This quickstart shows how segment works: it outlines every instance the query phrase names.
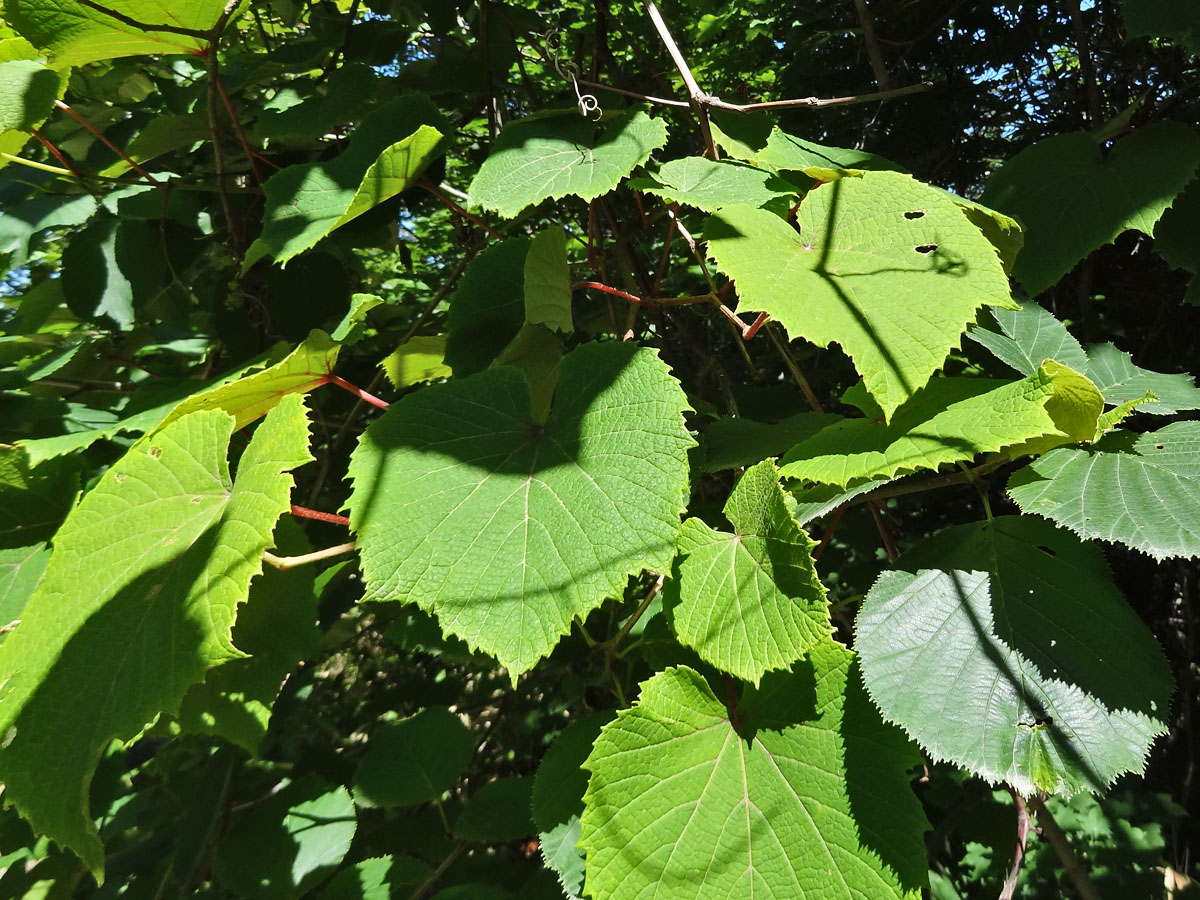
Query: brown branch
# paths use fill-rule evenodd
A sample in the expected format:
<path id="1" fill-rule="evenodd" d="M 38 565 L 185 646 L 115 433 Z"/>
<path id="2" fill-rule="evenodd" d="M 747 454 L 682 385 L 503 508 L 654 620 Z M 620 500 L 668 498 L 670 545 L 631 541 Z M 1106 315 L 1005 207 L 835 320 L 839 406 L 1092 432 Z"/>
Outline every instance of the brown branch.
<path id="1" fill-rule="evenodd" d="M 389 408 L 389 404 L 383 400 L 347 381 L 339 376 L 330 374 L 326 379 L 326 383 L 331 383 L 347 391 L 367 403 L 381 409 L 385 410 Z"/>
<path id="2" fill-rule="evenodd" d="M 1081 900 L 1100 900 L 1100 896 L 1090 878 L 1082 862 L 1071 846 L 1069 840 L 1045 805 L 1040 795 L 1029 798 L 1028 805 L 1033 811 L 1041 833 L 1057 855 Z"/>
<path id="3" fill-rule="evenodd" d="M 890 81 L 875 32 L 872 18 L 866 4 L 866 0 L 855 0 L 855 6 L 867 51 L 876 80 L 881 91 L 887 91 L 890 86 Z"/>
<path id="4" fill-rule="evenodd" d="M 701 90 L 681 52 L 672 37 L 656 5 L 654 0 L 644 0 L 644 6 L 651 21 L 658 33 L 682 78 L 688 91 L 692 107 L 698 119 L 706 148 L 707 155 L 714 160 L 719 159 L 719 152 L 712 135 L 708 114 L 706 101 L 711 98 Z"/>
<path id="5" fill-rule="evenodd" d="M 869 93 L 829 98 L 810 97 L 739 104 L 731 103 L 713 95 L 706 95 L 701 103 L 708 107 L 741 114 L 755 111 L 788 108 L 825 108 L 888 100 L 927 91 L 935 86 L 933 82 L 923 81 L 912 85 Z M 607 90 L 646 102 L 673 107 L 691 107 L 690 103 L 662 98 L 620 89 L 600 83 L 580 79 L 579 83 L 593 88 Z"/>
<path id="6" fill-rule="evenodd" d="M 77 168 L 69 158 L 36 128 L 31 128 L 30 133 L 42 143 L 48 150 L 72 175 L 81 180 L 86 180 L 87 176 Z"/>
<path id="7" fill-rule="evenodd" d="M 451 210 L 479 226 L 490 235 L 501 241 L 506 240 L 506 236 L 491 228 L 485 221 L 469 212 L 440 190 L 427 181 L 417 181 L 416 185 L 432 194 Z"/>
<path id="8" fill-rule="evenodd" d="M 643 101 L 660 105 L 682 108 L 691 108 L 691 103 L 684 101 L 655 97 L 623 89 L 597 82 L 579 78 L 578 83 L 584 86 L 604 90 Z"/>
<path id="9" fill-rule="evenodd" d="M 293 516 L 335 524 L 349 526 L 349 518 L 339 515 L 292 504 L 290 507 L 290 511 Z"/>
<path id="10" fill-rule="evenodd" d="M 1019 792 L 1010 787 L 1009 790 L 1013 798 L 1017 813 L 1017 831 L 1013 859 L 1009 872 L 1005 880 L 998 900 L 1012 900 L 1016 895 L 1017 884 L 1026 854 L 1027 836 L 1032 823 L 1024 801 Z"/>
<path id="11" fill-rule="evenodd" d="M 141 22 L 115 10 L 108 8 L 90 0 L 78 0 L 81 4 L 110 17 L 124 24 L 142 31 L 171 33 L 206 40 L 212 37 L 212 32 L 165 24 L 158 24 Z"/>
<path id="12" fill-rule="evenodd" d="M 218 92 L 222 100 L 229 118 L 234 126 L 237 139 L 249 161 L 256 182 L 261 186 L 263 182 L 262 176 L 257 164 L 258 155 L 251 148 L 228 93 L 218 73 L 215 82 Z"/>
<path id="13" fill-rule="evenodd" d="M 167 186 L 155 178 L 111 141 L 88 120 L 63 101 L 55 100 L 55 106 L 72 117 L 129 165 L 148 182 L 160 190 L 164 191 L 168 190 Z"/>

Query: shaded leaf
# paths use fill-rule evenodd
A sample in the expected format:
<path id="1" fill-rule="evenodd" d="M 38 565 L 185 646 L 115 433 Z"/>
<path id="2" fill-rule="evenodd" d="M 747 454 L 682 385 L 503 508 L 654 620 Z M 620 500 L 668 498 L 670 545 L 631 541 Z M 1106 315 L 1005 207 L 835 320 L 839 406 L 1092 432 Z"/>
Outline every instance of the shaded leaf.
<path id="1" fill-rule="evenodd" d="M 683 424 L 684 393 L 655 353 L 625 344 L 588 343 L 563 358 L 553 407 L 543 427 L 532 416 L 528 386 L 519 370 L 505 366 L 408 394 L 369 427 L 350 461 L 354 490 L 348 502 L 370 599 L 412 602 L 437 615 L 444 630 L 497 657 L 514 678 L 549 653 L 574 619 L 597 607 L 605 597 L 622 596 L 629 574 L 669 567 L 688 488 L 686 450 L 693 442 Z"/>
<path id="2" fill-rule="evenodd" d="M 554 226 L 536 235 L 531 242 L 524 266 L 525 321 L 530 324 L 543 325 L 550 329 L 565 333 L 573 331 L 571 311 L 571 285 L 566 252 L 566 234 L 560 227 Z"/>
<path id="3" fill-rule="evenodd" d="M 760 206 L 781 197 L 793 201 L 798 193 L 795 186 L 767 171 L 727 162 L 716 162 L 702 157 L 688 157 L 665 162 L 652 178 L 639 178 L 630 182 L 629 187 L 656 195 L 670 202 L 678 202 L 710 213 L 721 207 L 736 204 Z"/>
<path id="4" fill-rule="evenodd" d="M 517 334 L 525 321 L 524 292 L 524 266 L 531 242 L 524 238 L 510 238 L 504 242 L 491 245 L 470 262 L 449 301 L 445 361 L 459 378 L 479 372 L 487 368 Z"/>
<path id="5" fill-rule="evenodd" d="M 790 448 L 830 425 L 841 420 L 842 416 L 822 413 L 798 413 L 775 423 L 765 423 L 741 417 L 723 417 L 710 424 L 701 437 L 703 452 L 702 471 L 711 472 L 752 465 L 765 459 L 780 456 Z"/>
<path id="6" fill-rule="evenodd" d="M 453 833 L 457 839 L 476 842 L 505 842 L 528 836 L 534 832 L 530 811 L 533 777 L 526 776 L 498 778 L 485 784 L 473 793 L 454 824 Z"/>
<path id="7" fill-rule="evenodd" d="M 867 596 L 857 618 L 856 640 L 867 688 L 887 719 L 903 726 L 936 759 L 946 759 L 994 782 L 1003 780 L 1024 794 L 1042 790 L 1069 796 L 1083 790 L 1102 791 L 1123 771 L 1141 771 L 1153 738 L 1166 732 L 1172 675 L 1157 643 L 1112 584 L 1099 550 L 1037 518 L 1001 517 L 991 521 L 947 529 L 901 557 L 902 571 L 885 572 Z"/>
<path id="8" fill-rule="evenodd" d="M 474 754 L 475 738 L 458 717 L 442 708 L 428 708 L 397 722 L 384 724 L 376 730 L 354 778 L 355 795 L 377 806 L 411 806 L 437 799 L 457 781 Z"/>
<path id="9" fill-rule="evenodd" d="M 1099 388 L 1107 404 L 1117 406 L 1142 397 L 1148 392 L 1154 394 L 1154 401 L 1137 405 L 1138 412 L 1164 415 L 1200 408 L 1200 392 L 1190 375 L 1158 373 L 1135 365 L 1130 354 L 1118 349 L 1111 343 L 1088 346 L 1087 352 L 1089 363 L 1085 373 Z"/>
<path id="10" fill-rule="evenodd" d="M 968 330 L 968 336 L 985 347 L 1002 362 L 1023 375 L 1031 375 L 1045 359 L 1053 359 L 1079 372 L 1086 373 L 1089 365 L 1088 355 L 1062 322 L 1034 301 L 1023 301 L 1014 309 L 991 309 L 986 316 Z"/>

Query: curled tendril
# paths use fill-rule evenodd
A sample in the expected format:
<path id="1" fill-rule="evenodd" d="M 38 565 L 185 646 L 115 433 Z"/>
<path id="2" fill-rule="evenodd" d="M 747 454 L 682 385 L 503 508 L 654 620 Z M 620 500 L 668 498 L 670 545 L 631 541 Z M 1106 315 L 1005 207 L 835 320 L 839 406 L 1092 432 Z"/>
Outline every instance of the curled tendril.
<path id="1" fill-rule="evenodd" d="M 581 114 L 586 118 L 590 117 L 593 121 L 597 121 L 601 118 L 603 113 L 598 100 L 593 94 L 585 94 L 581 92 L 577 78 L 580 73 L 579 67 L 572 61 L 562 59 L 559 54 L 562 44 L 562 35 L 557 29 L 551 29 L 545 33 L 544 37 L 554 68 L 563 79 L 569 81 L 577 97 L 577 101 Z M 595 112 L 595 116 L 590 115 Z"/>

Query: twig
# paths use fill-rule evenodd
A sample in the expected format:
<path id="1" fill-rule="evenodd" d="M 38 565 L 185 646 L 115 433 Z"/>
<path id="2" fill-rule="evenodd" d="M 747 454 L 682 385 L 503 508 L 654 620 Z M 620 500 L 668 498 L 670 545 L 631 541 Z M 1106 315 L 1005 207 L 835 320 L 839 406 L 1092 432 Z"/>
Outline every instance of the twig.
<path id="1" fill-rule="evenodd" d="M 209 81 L 207 96 L 207 114 L 214 155 L 214 171 L 221 207 L 227 223 L 232 241 L 235 260 L 235 268 L 239 271 L 244 247 L 244 236 L 240 223 L 234 215 L 225 181 L 225 160 L 218 123 L 217 105 L 219 72 L 216 41 L 214 40 L 204 51 Z"/>
<path id="2" fill-rule="evenodd" d="M 690 102 L 656 97 L 615 87 L 601 83 L 580 78 L 576 80 L 580 85 L 609 91 L 643 101 L 660 105 L 682 108 L 691 108 Z"/>
<path id="3" fill-rule="evenodd" d="M 433 873 L 419 885 L 414 890 L 409 896 L 409 900 L 420 900 L 453 864 L 467 849 L 467 844 L 458 842 Z"/>
<path id="4" fill-rule="evenodd" d="M 301 555 L 289 557 L 278 557 L 268 551 L 263 554 L 264 561 L 277 569 L 284 571 L 311 563 L 320 561 L 347 553 L 357 548 L 355 542 L 351 541 L 346 543 Z"/>
<path id="5" fill-rule="evenodd" d="M 258 155 L 254 152 L 250 146 L 235 110 L 230 97 L 219 75 L 214 75 L 216 87 L 225 107 L 227 113 L 234 126 L 237 139 L 249 161 L 256 182 L 261 185 L 263 181 L 257 162 Z"/>
<path id="6" fill-rule="evenodd" d="M 730 103 L 714 95 L 706 95 L 702 102 L 706 107 L 737 113 L 786 108 L 825 108 L 889 100 L 930 90 L 935 86 L 933 82 L 924 81 L 912 85 L 856 95 L 849 95 L 831 98 L 819 98 L 814 96 L 773 101 L 765 101 L 742 104 Z M 598 89 L 607 90 L 650 103 L 674 107 L 690 107 L 691 103 L 657 97 L 617 88 L 604 84 L 580 79 L 579 84 Z"/>
<path id="7" fill-rule="evenodd" d="M 420 181 L 415 184 L 430 193 L 438 199 L 451 210 L 479 226 L 489 234 L 500 241 L 506 240 L 506 236 L 491 228 L 485 221 L 469 212 L 444 193 L 440 189 L 425 181 Z"/>
<path id="8" fill-rule="evenodd" d="M 142 22 L 117 11 L 101 5 L 90 0 L 78 0 L 81 4 L 97 11 L 133 28 L 143 31 L 152 31 L 171 33 L 206 40 L 212 37 L 212 32 L 165 24 L 158 24 Z"/>
<path id="9" fill-rule="evenodd" d="M 291 514 L 297 517 L 330 523 L 348 526 L 350 521 L 347 517 L 335 514 L 300 506 L 293 504 L 290 508 Z"/>
<path id="10" fill-rule="evenodd" d="M 679 72 L 688 91 L 692 107 L 698 119 L 706 148 L 707 155 L 714 160 L 719 159 L 719 152 L 713 138 L 709 120 L 706 101 L 711 98 L 701 90 L 677 45 L 674 41 L 656 5 L 653 0 L 644 0 L 645 9 Z"/>
<path id="11" fill-rule="evenodd" d="M 36 128 L 31 128 L 29 132 L 40 141 L 56 159 L 58 159 L 69 173 L 81 180 L 85 180 L 86 176 L 59 149 Z"/>
<path id="12" fill-rule="evenodd" d="M 793 378 L 800 388 L 812 411 L 820 413 L 824 411 L 822 405 L 816 396 L 784 339 L 778 334 L 778 330 L 774 322 L 769 322 L 767 326 L 767 333 Z"/>
<path id="13" fill-rule="evenodd" d="M 649 607 L 664 585 L 665 575 L 659 573 L 639 606 L 613 638 L 605 642 L 605 649 L 613 653 Z"/>
<path id="14" fill-rule="evenodd" d="M 832 517 L 818 545 L 813 551 L 811 555 L 814 562 L 818 561 L 831 540 L 836 529 L 849 505 L 848 503 L 844 503 L 835 509 Z"/>
<path id="15" fill-rule="evenodd" d="M 342 388 L 365 402 L 378 408 L 386 410 L 390 406 L 387 402 L 364 390 L 336 375 L 331 374 L 326 377 L 326 383 L 331 383 Z"/>
<path id="16" fill-rule="evenodd" d="M 882 542 L 887 556 L 890 562 L 894 563 L 899 558 L 899 551 L 891 532 L 883 518 L 880 506 L 877 500 L 868 499 L 867 503 L 872 515 L 873 520 Z"/>
<path id="17" fill-rule="evenodd" d="M 872 18 L 866 4 L 866 0 L 855 0 L 855 6 L 867 51 L 876 80 L 881 91 L 887 91 L 890 86 L 890 81 L 875 32 Z"/>
<path id="18" fill-rule="evenodd" d="M 999 896 L 998 900 L 1013 900 L 1016 894 L 1017 884 L 1026 853 L 1027 836 L 1031 825 L 1030 817 L 1024 801 L 1019 792 L 1010 787 L 1009 790 L 1013 798 L 1017 813 L 1017 829 L 1013 860 Z"/>
<path id="19" fill-rule="evenodd" d="M 1092 882 L 1082 862 L 1071 846 L 1068 839 L 1045 805 L 1040 795 L 1029 798 L 1028 805 L 1033 811 L 1041 833 L 1058 856 L 1068 877 L 1072 883 L 1081 900 L 1100 900 L 1100 896 Z"/>
<path id="20" fill-rule="evenodd" d="M 629 301 L 643 306 L 647 302 L 639 297 L 629 292 L 594 281 L 583 281 L 574 284 L 570 287 L 572 291 L 589 288 L 598 290 L 611 295 L 620 297 Z"/>
<path id="21" fill-rule="evenodd" d="M 72 117 L 106 146 L 115 153 L 148 182 L 160 190 L 167 191 L 167 186 L 155 178 L 111 141 L 88 120 L 63 101 L 55 100 L 55 106 Z"/>

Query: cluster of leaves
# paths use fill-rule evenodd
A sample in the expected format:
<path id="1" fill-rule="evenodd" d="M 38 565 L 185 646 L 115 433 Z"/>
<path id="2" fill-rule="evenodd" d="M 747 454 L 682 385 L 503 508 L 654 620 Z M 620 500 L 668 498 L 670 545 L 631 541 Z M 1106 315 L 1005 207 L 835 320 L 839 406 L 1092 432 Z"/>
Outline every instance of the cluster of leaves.
<path id="1" fill-rule="evenodd" d="M 1092 851 L 1096 881 L 1134 891 L 1171 864 L 1162 831 L 1183 819 L 1171 798 L 1097 800 L 1172 730 L 1173 669 L 1194 678 L 1123 596 L 1105 554 L 1131 551 L 1165 565 L 1200 558 L 1200 393 L 1187 373 L 1135 364 L 1128 332 L 1093 310 L 1109 288 L 1095 269 L 1133 233 L 1163 278 L 1163 321 L 1197 301 L 1200 135 L 1186 94 L 1200 48 L 1183 0 L 1082 9 L 1034 82 L 1045 91 L 1057 64 L 1079 74 L 1092 130 L 1057 122 L 1036 135 L 981 114 L 971 164 L 940 182 L 924 151 L 902 156 L 879 121 L 925 99 L 891 86 L 871 22 L 830 1 L 797 13 L 763 1 L 671 10 L 690 69 L 654 5 L 413 0 L 314 4 L 141 0 L 4 0 L 0 8 L 0 246 L 8 271 L 0 307 L 0 392 L 7 410 L 0 442 L 0 769 L 0 895 L 316 898 L 867 896 L 955 898 L 1024 880 L 1048 897 L 1089 877 L 1065 843 L 1025 847 L 1026 803 L 1049 833 L 1063 826 Z M 687 84 L 782 97 L 808 65 L 865 83 L 856 46 L 869 49 L 881 94 L 859 140 L 886 155 L 838 146 L 855 104 L 834 104 L 818 134 L 810 110 L 735 109 Z M 1037 19 L 1037 5 L 1011 2 L 982 13 L 929 15 L 942 58 L 914 75 L 951 83 L 958 38 Z M 1167 99 L 1124 102 L 1117 72 L 1105 98 L 1095 62 L 1113 20 Z M 1053 311 L 1066 288 L 1080 299 L 1086 347 Z M 782 45 L 810 53 L 796 68 L 755 65 Z M 680 79 L 660 74 L 671 49 Z"/>

